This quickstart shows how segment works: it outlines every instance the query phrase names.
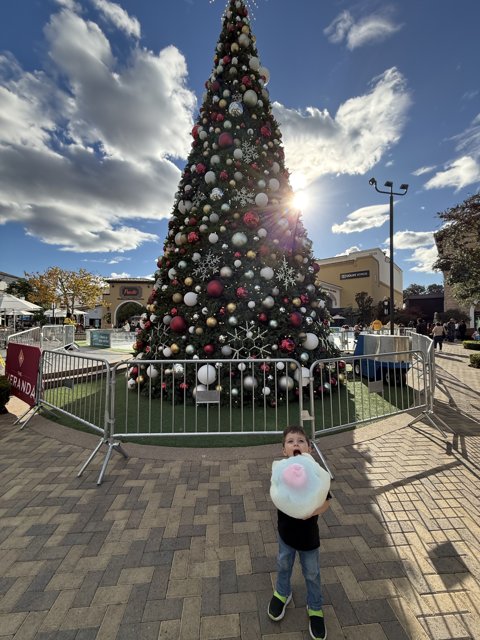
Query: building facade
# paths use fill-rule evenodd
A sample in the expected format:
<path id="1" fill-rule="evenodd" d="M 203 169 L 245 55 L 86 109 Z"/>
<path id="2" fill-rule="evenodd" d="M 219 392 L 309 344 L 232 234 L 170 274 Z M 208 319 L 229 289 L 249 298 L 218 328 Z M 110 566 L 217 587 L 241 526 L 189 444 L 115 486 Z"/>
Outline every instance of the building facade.
<path id="1" fill-rule="evenodd" d="M 323 288 L 323 282 L 337 289 L 340 299 L 337 307 L 345 308 L 350 307 L 356 308 L 355 295 L 360 292 L 365 292 L 373 298 L 374 304 L 388 300 L 390 295 L 390 260 L 381 249 L 376 248 L 329 258 L 316 260 L 320 268 L 317 277 L 317 284 Z M 403 304 L 403 271 L 394 263 L 394 299 L 396 308 L 401 309 Z"/>
<path id="2" fill-rule="evenodd" d="M 119 323 L 119 312 L 125 305 L 133 303 L 138 307 L 138 316 L 142 312 L 147 303 L 153 288 L 154 280 L 145 278 L 110 278 L 105 280 L 109 286 L 108 290 L 103 293 L 103 315 L 101 323 L 102 328 L 108 328 L 117 327 Z"/>

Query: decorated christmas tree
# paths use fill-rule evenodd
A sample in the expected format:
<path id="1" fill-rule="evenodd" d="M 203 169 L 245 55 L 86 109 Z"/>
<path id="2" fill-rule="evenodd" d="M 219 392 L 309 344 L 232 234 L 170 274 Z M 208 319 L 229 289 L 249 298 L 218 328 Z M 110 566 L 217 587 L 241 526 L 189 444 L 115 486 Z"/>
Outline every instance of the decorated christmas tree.
<path id="1" fill-rule="evenodd" d="M 213 70 L 205 85 L 206 89 L 197 121 L 192 131 L 193 140 L 190 154 L 177 191 L 163 254 L 158 260 L 154 288 L 136 338 L 135 355 L 146 360 L 221 359 L 264 359 L 291 358 L 307 369 L 314 361 L 336 354 L 328 336 L 328 321 L 322 294 L 315 282 L 318 267 L 312 255 L 312 246 L 301 219 L 300 211 L 294 206 L 279 125 L 272 114 L 268 90 L 269 71 L 261 65 L 250 25 L 247 6 L 243 0 L 230 0 L 224 13 L 222 31 L 215 51 Z M 131 368 L 129 385 L 132 389 L 147 382 L 151 386 L 159 385 L 155 366 Z M 183 388 L 194 390 L 199 381 L 182 379 Z M 248 385 L 255 387 L 257 382 L 251 378 Z"/>

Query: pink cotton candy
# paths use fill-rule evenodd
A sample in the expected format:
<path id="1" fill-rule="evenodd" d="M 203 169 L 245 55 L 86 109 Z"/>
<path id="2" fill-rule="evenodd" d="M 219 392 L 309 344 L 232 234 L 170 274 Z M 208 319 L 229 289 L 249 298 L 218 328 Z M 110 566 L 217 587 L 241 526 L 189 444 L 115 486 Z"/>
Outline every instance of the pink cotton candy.
<path id="1" fill-rule="evenodd" d="M 307 475 L 304 467 L 300 464 L 297 463 L 289 465 L 282 473 L 283 480 L 287 486 L 297 489 L 299 489 L 305 486 L 307 482 Z"/>

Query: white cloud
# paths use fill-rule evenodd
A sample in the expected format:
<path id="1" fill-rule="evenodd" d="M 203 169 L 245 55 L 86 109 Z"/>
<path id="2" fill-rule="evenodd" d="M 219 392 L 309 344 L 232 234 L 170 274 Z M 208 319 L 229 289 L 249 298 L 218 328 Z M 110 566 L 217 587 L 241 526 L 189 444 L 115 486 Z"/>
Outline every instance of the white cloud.
<path id="1" fill-rule="evenodd" d="M 394 234 L 394 247 L 397 249 L 412 249 L 420 247 L 430 246 L 434 244 L 433 231 L 419 232 L 405 230 L 403 231 L 399 231 Z M 385 239 L 385 245 L 389 244 L 389 239 Z"/>
<path id="2" fill-rule="evenodd" d="M 435 273 L 433 266 L 438 257 L 436 245 L 433 245 L 429 247 L 419 247 L 414 250 L 411 258 L 407 258 L 407 261 L 417 263 L 410 270 L 415 272 L 430 273 Z"/>
<path id="3" fill-rule="evenodd" d="M 117 4 L 106 0 L 92 0 L 93 5 L 118 29 L 124 31 L 127 35 L 140 38 L 141 32 L 140 25 L 137 19 L 130 16 L 128 14 L 124 9 Z"/>
<path id="4" fill-rule="evenodd" d="M 457 191 L 469 185 L 480 181 L 480 165 L 477 159 L 470 156 L 462 156 L 448 164 L 444 171 L 439 171 L 424 185 L 427 190 L 436 188 L 453 187 Z"/>
<path id="5" fill-rule="evenodd" d="M 334 257 L 336 257 L 344 255 L 349 255 L 349 254 L 361 251 L 361 247 L 355 245 L 348 248 Z"/>
<path id="6" fill-rule="evenodd" d="M 404 77 L 397 69 L 391 68 L 372 81 L 372 87 L 369 93 L 349 99 L 340 106 L 334 117 L 326 110 L 310 107 L 303 111 L 288 108 L 278 103 L 273 103 L 273 111 L 282 129 L 286 155 L 286 163 L 292 173 L 292 179 L 309 185 L 322 175 L 331 173 L 336 174 L 364 174 L 376 164 L 387 150 L 399 140 L 411 101 Z"/>
<path id="7" fill-rule="evenodd" d="M 22 225 L 26 233 L 64 250 L 81 252 L 128 251 L 146 242 L 158 241 L 158 237 L 141 229 L 141 221 L 169 217 L 180 173 L 169 157 L 186 157 L 190 148 L 188 137 L 196 104 L 195 95 L 185 87 L 187 72 L 184 56 L 174 47 L 168 47 L 156 55 L 131 42 L 130 56 L 124 64 L 114 57 L 108 40 L 97 24 L 84 20 L 70 9 L 75 4 L 63 0 L 61 9 L 51 17 L 45 29 L 50 61 L 47 70 L 24 71 L 12 55 L 0 55 L 0 225 L 12 221 Z"/>
<path id="8" fill-rule="evenodd" d="M 381 227 L 389 218 L 389 204 L 385 205 L 374 205 L 361 208 L 349 214 L 344 222 L 340 224 L 334 224 L 332 227 L 332 232 L 337 234 L 342 233 L 347 233 L 361 232 L 372 228 Z"/>
<path id="9" fill-rule="evenodd" d="M 438 172 L 424 185 L 426 189 L 452 187 L 457 191 L 465 187 L 480 182 L 480 114 L 478 114 L 466 130 L 453 138 L 457 143 L 455 149 L 462 155 L 446 163 L 444 170 Z"/>
<path id="10" fill-rule="evenodd" d="M 413 175 L 418 176 L 434 171 L 436 167 L 434 166 L 425 166 L 419 168 L 412 172 Z"/>
<path id="11" fill-rule="evenodd" d="M 324 33 L 330 42 L 339 44 L 345 41 L 348 49 L 351 50 L 365 45 L 375 44 L 383 41 L 401 29 L 402 25 L 394 23 L 392 19 L 384 12 L 383 14 L 373 14 L 360 19 L 356 23 L 350 11 L 345 10 L 336 17 L 328 27 L 324 29 Z"/>

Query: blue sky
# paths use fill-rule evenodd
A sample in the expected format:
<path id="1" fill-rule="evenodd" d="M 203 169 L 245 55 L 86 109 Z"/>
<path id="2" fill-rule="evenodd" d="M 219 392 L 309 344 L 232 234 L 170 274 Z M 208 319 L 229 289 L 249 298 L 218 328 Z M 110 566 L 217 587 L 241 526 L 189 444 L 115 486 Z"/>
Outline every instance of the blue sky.
<path id="1" fill-rule="evenodd" d="M 213 54 L 220 31 L 225 0 L 119 0 L 21 0 L 3 3 L 0 36 L 0 270 L 18 275 L 58 266 L 71 270 L 83 268 L 102 276 L 151 276 L 162 248 L 178 182 L 190 149 L 192 128 L 213 63 Z M 437 213 L 451 207 L 478 190 L 480 183 L 480 90 L 478 73 L 480 4 L 477 0 L 393 0 L 324 0 L 256 0 L 252 24 L 262 65 L 270 70 L 269 92 L 282 133 L 292 184 L 301 198 L 304 221 L 318 259 L 375 247 L 388 250 L 388 197 L 376 193 L 367 180 L 374 175 L 380 186 L 387 180 L 411 185 L 407 195 L 395 200 L 395 261 L 404 271 L 404 286 L 443 281 L 430 267 L 436 256 L 432 233 L 441 226 Z"/>

